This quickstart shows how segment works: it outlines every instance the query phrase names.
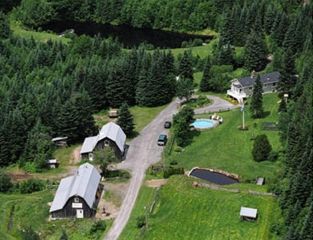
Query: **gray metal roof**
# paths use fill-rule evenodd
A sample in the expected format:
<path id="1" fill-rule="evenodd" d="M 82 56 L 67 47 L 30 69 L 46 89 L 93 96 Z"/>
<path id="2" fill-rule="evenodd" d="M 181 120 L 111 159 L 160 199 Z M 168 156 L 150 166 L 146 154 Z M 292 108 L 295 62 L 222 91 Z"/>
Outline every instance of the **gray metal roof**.
<path id="1" fill-rule="evenodd" d="M 99 173 L 95 167 L 89 163 L 85 163 L 79 167 L 75 175 L 62 179 L 59 185 L 50 209 L 50 212 L 61 210 L 65 205 L 70 198 L 74 196 L 78 196 L 84 199 L 90 208 L 92 208 L 95 198 L 98 187 L 101 177 Z"/>
<path id="2" fill-rule="evenodd" d="M 254 218 L 258 217 L 257 216 L 257 209 L 249 208 L 245 207 L 241 207 L 240 212 L 240 216 Z"/>
<path id="3" fill-rule="evenodd" d="M 85 138 L 84 142 L 80 151 L 81 154 L 93 152 L 94 149 L 98 141 L 97 142 L 98 136 L 91 136 L 93 137 L 89 137 Z"/>
<path id="4" fill-rule="evenodd" d="M 126 136 L 121 127 L 113 122 L 110 122 L 102 127 L 102 128 L 99 135 L 98 140 L 99 141 L 103 139 L 108 138 L 115 142 L 122 153 L 123 151 L 124 153 L 124 147 L 126 140 Z"/>
<path id="5" fill-rule="evenodd" d="M 111 140 L 116 143 L 121 152 L 124 152 L 124 147 L 126 140 L 126 136 L 121 127 L 113 122 L 110 122 L 105 125 L 104 125 L 100 131 L 100 133 L 96 136 L 85 138 L 83 145 L 80 152 L 81 154 L 93 152 L 94 149 L 98 142 L 106 138 L 110 139 Z"/>
<path id="6" fill-rule="evenodd" d="M 260 80 L 262 84 L 270 83 L 279 82 L 280 74 L 279 72 L 273 72 L 261 76 L 260 79 Z M 254 77 L 249 76 L 247 77 L 243 77 L 245 78 L 238 79 L 239 83 L 244 87 L 246 87 L 253 86 L 255 82 L 256 78 L 256 76 Z"/>

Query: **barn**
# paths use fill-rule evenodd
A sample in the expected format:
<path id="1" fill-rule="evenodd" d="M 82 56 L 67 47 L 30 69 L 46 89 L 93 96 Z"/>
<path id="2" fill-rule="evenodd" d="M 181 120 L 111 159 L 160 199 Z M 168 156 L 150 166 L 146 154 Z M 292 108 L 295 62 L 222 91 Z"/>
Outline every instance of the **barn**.
<path id="1" fill-rule="evenodd" d="M 87 218 L 92 217 L 95 215 L 98 203 L 100 199 L 101 193 L 101 188 L 100 181 L 101 177 L 97 169 L 93 165 L 86 163 L 79 167 L 74 176 L 67 177 L 61 180 L 57 190 L 53 201 L 50 210 L 50 214 L 52 219 L 66 218 Z"/>
<path id="2" fill-rule="evenodd" d="M 81 149 L 80 154 L 82 159 L 87 159 L 91 161 L 95 160 L 94 159 L 94 151 L 96 150 L 105 149 L 103 148 L 108 147 L 112 148 L 115 153 L 116 157 L 121 160 L 124 157 L 125 151 L 126 136 L 120 126 L 112 122 L 110 122 L 102 127 L 98 135 L 96 136 L 89 137 L 85 138 L 83 145 Z"/>

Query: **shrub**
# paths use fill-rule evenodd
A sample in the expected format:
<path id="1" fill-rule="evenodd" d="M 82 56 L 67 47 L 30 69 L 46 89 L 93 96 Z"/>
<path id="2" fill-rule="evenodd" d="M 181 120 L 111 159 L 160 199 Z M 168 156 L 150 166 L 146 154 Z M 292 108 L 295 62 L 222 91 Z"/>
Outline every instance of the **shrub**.
<path id="1" fill-rule="evenodd" d="M 45 185 L 43 181 L 35 179 L 32 179 L 25 181 L 20 184 L 20 192 L 23 194 L 32 193 L 34 192 L 43 190 L 45 187 Z"/>
<path id="2" fill-rule="evenodd" d="M 142 215 L 138 217 L 137 216 L 136 223 L 137 228 L 141 228 L 145 226 L 146 224 L 146 217 L 143 215 Z"/>
<path id="3" fill-rule="evenodd" d="M 90 229 L 90 234 L 94 234 L 99 231 L 103 231 L 101 232 L 105 231 L 106 227 L 106 225 L 105 221 L 97 221 L 94 223 L 93 224 Z"/>
<path id="4" fill-rule="evenodd" d="M 184 170 L 185 169 L 181 168 L 168 167 L 164 169 L 163 176 L 164 178 L 168 178 L 173 175 L 180 175 L 184 174 Z"/>
<path id="5" fill-rule="evenodd" d="M 40 238 L 38 234 L 33 230 L 31 226 L 29 226 L 22 230 L 21 234 L 22 236 L 22 240 L 40 240 Z"/>
<path id="6" fill-rule="evenodd" d="M 179 163 L 175 160 L 171 160 L 173 161 L 170 161 L 170 165 L 177 165 Z"/>
<path id="7" fill-rule="evenodd" d="M 10 178 L 7 174 L 2 171 L 0 171 L 0 192 L 8 192 L 13 186 L 13 185 Z"/>
<path id="8" fill-rule="evenodd" d="M 271 151 L 268 157 L 268 160 L 271 161 L 276 161 L 278 159 L 279 155 L 279 153 L 275 151 Z"/>
<path id="9" fill-rule="evenodd" d="M 272 148 L 270 144 L 266 135 L 262 134 L 262 135 L 257 136 L 254 142 L 252 153 L 253 157 L 254 160 L 258 162 L 268 160 L 269 158 L 269 156 L 272 150 Z"/>

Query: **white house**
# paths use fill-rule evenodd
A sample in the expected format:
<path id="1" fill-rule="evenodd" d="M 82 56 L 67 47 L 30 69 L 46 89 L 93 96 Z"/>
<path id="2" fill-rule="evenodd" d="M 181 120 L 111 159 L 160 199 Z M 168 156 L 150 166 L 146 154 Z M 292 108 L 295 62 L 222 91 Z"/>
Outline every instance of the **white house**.
<path id="1" fill-rule="evenodd" d="M 245 99 L 252 95 L 253 89 L 255 83 L 256 77 L 256 73 L 252 72 L 251 76 L 246 77 L 239 79 L 233 79 L 231 82 L 231 89 L 227 90 L 227 95 L 236 100 L 239 101 L 242 99 Z M 260 80 L 263 86 L 263 93 L 275 92 L 277 88 L 278 83 L 280 79 L 280 73 L 278 72 L 273 72 L 260 76 Z"/>

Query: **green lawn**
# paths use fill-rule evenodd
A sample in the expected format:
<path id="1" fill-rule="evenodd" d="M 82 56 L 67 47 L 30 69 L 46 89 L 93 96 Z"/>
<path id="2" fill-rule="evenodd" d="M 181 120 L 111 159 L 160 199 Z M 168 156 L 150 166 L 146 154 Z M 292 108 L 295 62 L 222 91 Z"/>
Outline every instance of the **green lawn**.
<path id="1" fill-rule="evenodd" d="M 59 220 L 55 221 L 48 221 L 49 209 L 48 202 L 53 201 L 53 195 L 52 191 L 46 190 L 45 191 L 29 194 L 0 194 L 0 239 L 20 239 L 20 230 L 28 226 L 32 226 L 35 231 L 40 233 L 42 240 L 59 240 L 62 230 L 65 229 L 68 235 L 70 240 L 93 239 L 100 239 L 105 233 L 99 232 L 95 235 L 90 235 L 89 231 L 95 220 L 89 219 L 78 220 L 76 219 Z M 107 222 L 108 229 L 112 222 Z M 13 205 L 15 210 L 11 213 Z"/>
<path id="2" fill-rule="evenodd" d="M 71 40 L 67 38 L 63 37 L 59 37 L 59 36 L 53 33 L 43 32 L 45 31 L 38 32 L 36 31 L 23 28 L 21 24 L 12 19 L 11 19 L 10 24 L 11 30 L 12 30 L 14 35 L 24 38 L 28 38 L 26 39 L 32 38 L 38 41 L 45 42 L 46 42 L 49 40 L 55 41 L 59 41 L 65 44 L 69 43 Z"/>
<path id="3" fill-rule="evenodd" d="M 277 201 L 273 197 L 255 196 L 243 193 L 234 193 L 191 187 L 194 180 L 183 176 L 177 176 L 171 178 L 167 184 L 160 190 L 158 199 L 153 211 L 149 214 L 148 221 L 148 228 L 140 230 L 136 227 L 136 218 L 145 214 L 144 206 L 149 209 L 150 205 L 154 200 L 155 190 L 144 187 L 142 188 L 129 222 L 121 236 L 120 240 L 137 239 L 162 239 L 181 240 L 186 239 L 225 240 L 229 239 L 234 240 L 259 240 L 278 239 L 270 233 L 270 225 L 280 219 L 280 213 Z M 255 222 L 250 222 L 240 221 L 239 212 L 241 206 L 257 208 L 259 212 L 259 219 Z"/>
<path id="4" fill-rule="evenodd" d="M 134 120 L 135 127 L 135 131 L 139 132 L 155 118 L 167 105 L 162 105 L 164 106 L 154 107 L 144 107 L 134 106 L 130 108 L 130 112 L 132 113 Z M 108 116 L 108 111 L 103 111 L 96 114 L 94 116 L 95 120 L 98 127 L 102 127 L 105 124 L 111 120 Z"/>
<path id="5" fill-rule="evenodd" d="M 173 160 L 177 161 L 179 165 L 187 169 L 190 169 L 196 166 L 201 167 L 207 167 L 219 169 L 239 174 L 243 180 L 250 179 L 254 179 L 258 176 L 263 176 L 270 180 L 276 175 L 280 168 L 280 162 L 272 162 L 266 161 L 258 163 L 253 160 L 251 152 L 253 143 L 251 138 L 259 134 L 264 133 L 268 136 L 274 150 L 280 150 L 280 146 L 279 135 L 277 131 L 265 131 L 261 130 L 261 123 L 270 121 L 277 122 L 277 117 L 278 97 L 274 94 L 264 95 L 264 106 L 269 115 L 262 119 L 253 120 L 249 116 L 249 106 L 246 107 L 246 123 L 249 127 L 248 131 L 239 131 L 237 127 L 241 124 L 242 114 L 238 108 L 232 111 L 226 112 L 220 114 L 224 119 L 224 123 L 214 129 L 204 131 L 194 138 L 192 144 L 188 146 L 181 152 L 172 151 L 171 155 L 166 157 L 165 161 L 168 163 Z M 199 117 L 208 117 L 208 115 L 196 116 Z"/>

